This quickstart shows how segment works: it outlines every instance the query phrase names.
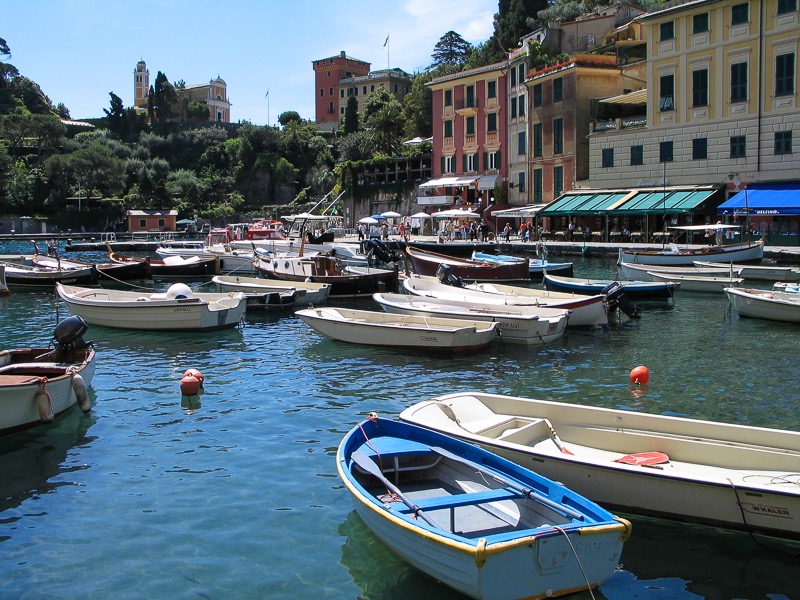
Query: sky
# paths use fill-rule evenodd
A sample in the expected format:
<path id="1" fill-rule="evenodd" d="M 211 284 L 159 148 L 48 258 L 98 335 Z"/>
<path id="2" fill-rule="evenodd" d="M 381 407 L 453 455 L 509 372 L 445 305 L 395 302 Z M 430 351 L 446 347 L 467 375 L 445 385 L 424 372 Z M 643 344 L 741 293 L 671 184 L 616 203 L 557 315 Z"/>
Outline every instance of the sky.
<path id="1" fill-rule="evenodd" d="M 173 83 L 182 80 L 187 84 L 204 84 L 219 76 L 226 82 L 232 122 L 248 121 L 256 125 L 275 124 L 281 112 L 294 111 L 313 121 L 315 92 L 313 61 L 334 56 L 345 50 L 347 55 L 370 63 L 372 70 L 399 68 L 413 75 L 430 65 L 435 44 L 451 29 L 474 45 L 488 41 L 493 32 L 493 16 L 498 10 L 498 0 L 347 0 L 339 2 L 324 0 L 140 0 L 125 2 L 118 0 L 3 0 L 0 34 L 11 50 L 10 64 L 39 85 L 54 105 L 64 103 L 73 119 L 102 117 L 110 105 L 110 91 L 120 97 L 126 107 L 133 105 L 133 72 L 139 59 L 146 62 L 152 86 L 159 70 Z"/>

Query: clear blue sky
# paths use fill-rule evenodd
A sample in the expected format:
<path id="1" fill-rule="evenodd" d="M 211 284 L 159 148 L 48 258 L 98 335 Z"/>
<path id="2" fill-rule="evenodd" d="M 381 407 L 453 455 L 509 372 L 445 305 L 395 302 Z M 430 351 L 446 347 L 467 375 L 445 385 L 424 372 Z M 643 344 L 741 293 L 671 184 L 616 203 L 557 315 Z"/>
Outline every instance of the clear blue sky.
<path id="1" fill-rule="evenodd" d="M 294 109 L 304 118 L 314 119 L 314 86 L 312 61 L 347 51 L 348 55 L 371 63 L 373 70 L 398 67 L 412 74 L 429 66 L 434 45 L 450 29 L 474 45 L 487 41 L 493 32 L 492 19 L 498 8 L 497 0 L 349 0 L 341 3 L 322 0 L 229 0 L 225 2 L 200 0 L 2 0 L 0 38 L 5 39 L 13 54 L 9 61 L 23 75 L 35 81 L 54 104 L 64 103 L 74 119 L 100 117 L 110 105 L 109 91 L 118 95 L 126 106 L 133 105 L 133 71 L 140 58 L 146 61 L 152 85 L 159 70 L 172 82 L 205 83 L 219 75 L 227 83 L 233 121 L 249 121 L 257 125 L 276 124 L 279 113 Z"/>

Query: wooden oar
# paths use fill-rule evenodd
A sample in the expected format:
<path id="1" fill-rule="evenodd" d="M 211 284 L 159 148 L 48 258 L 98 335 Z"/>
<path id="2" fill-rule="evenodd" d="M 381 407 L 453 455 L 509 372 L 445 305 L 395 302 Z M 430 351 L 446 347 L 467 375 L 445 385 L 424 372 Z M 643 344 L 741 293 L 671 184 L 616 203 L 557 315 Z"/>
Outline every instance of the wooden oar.
<path id="1" fill-rule="evenodd" d="M 487 469 L 476 463 L 446 450 L 440 447 L 431 446 L 432 451 L 451 460 L 463 463 L 507 486 L 522 494 L 525 497 L 530 498 L 543 504 L 558 512 L 561 512 L 575 519 L 584 520 L 584 515 L 563 505 L 551 500 L 535 491 L 525 487 L 510 479 Z"/>
<path id="2" fill-rule="evenodd" d="M 392 492 L 398 496 L 401 500 L 412 512 L 413 516 L 418 516 L 431 526 L 437 529 L 442 528 L 428 518 L 419 507 L 412 502 L 394 485 L 385 477 L 376 463 L 368 456 L 361 451 L 352 452 L 351 458 L 357 465 L 377 478 Z"/>

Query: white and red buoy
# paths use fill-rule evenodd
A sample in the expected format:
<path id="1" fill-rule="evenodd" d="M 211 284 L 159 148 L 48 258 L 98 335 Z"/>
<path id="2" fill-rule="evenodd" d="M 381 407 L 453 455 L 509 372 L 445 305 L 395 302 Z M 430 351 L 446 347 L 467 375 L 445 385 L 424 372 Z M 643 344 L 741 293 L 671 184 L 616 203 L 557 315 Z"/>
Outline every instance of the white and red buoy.
<path id="1" fill-rule="evenodd" d="M 204 376 L 199 370 L 192 368 L 185 371 L 180 382 L 180 388 L 182 396 L 181 401 L 181 405 L 185 407 L 194 408 L 199 407 L 199 398 L 203 391 Z"/>

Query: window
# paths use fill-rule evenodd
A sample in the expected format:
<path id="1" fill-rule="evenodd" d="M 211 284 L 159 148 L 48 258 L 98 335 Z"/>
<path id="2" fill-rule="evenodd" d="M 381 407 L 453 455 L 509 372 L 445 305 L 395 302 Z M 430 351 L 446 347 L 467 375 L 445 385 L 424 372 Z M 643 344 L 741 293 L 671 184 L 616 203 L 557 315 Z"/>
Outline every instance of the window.
<path id="1" fill-rule="evenodd" d="M 320 93 L 320 97 L 324 97 L 324 89 L 322 88 L 320 88 L 319 93 Z"/>
<path id="2" fill-rule="evenodd" d="M 518 155 L 526 155 L 526 133 L 523 131 L 518 132 Z"/>
<path id="3" fill-rule="evenodd" d="M 499 170 L 500 155 L 499 150 L 495 152 L 486 153 L 486 156 L 484 160 L 485 163 L 484 168 L 488 170 Z"/>
<path id="4" fill-rule="evenodd" d="M 746 136 L 732 136 L 730 139 L 730 158 L 742 158 L 746 156 Z"/>
<path id="5" fill-rule="evenodd" d="M 470 116 L 465 119 L 466 135 L 475 135 L 475 116 Z"/>
<path id="6" fill-rule="evenodd" d="M 784 14 L 794 12 L 797 10 L 797 0 L 778 0 L 777 9 L 777 14 Z"/>
<path id="7" fill-rule="evenodd" d="M 490 98 L 496 98 L 496 81 L 488 81 L 487 84 L 487 97 Z"/>
<path id="8" fill-rule="evenodd" d="M 537 84 L 533 86 L 532 98 L 533 100 L 533 106 L 538 107 L 542 105 L 542 84 Z"/>
<path id="9" fill-rule="evenodd" d="M 673 141 L 663 141 L 659 143 L 659 162 L 673 162 Z"/>
<path id="10" fill-rule="evenodd" d="M 518 179 L 517 186 L 520 192 L 524 192 L 525 190 L 525 172 L 523 171 L 518 173 Z"/>
<path id="11" fill-rule="evenodd" d="M 671 21 L 660 24 L 660 41 L 666 41 L 674 39 L 674 21 Z"/>
<path id="12" fill-rule="evenodd" d="M 329 89 L 329 95 L 332 96 L 334 95 L 334 89 L 335 88 L 331 87 Z"/>
<path id="13" fill-rule="evenodd" d="M 553 169 L 553 186 L 554 198 L 556 198 L 562 194 L 564 187 L 563 182 L 564 178 L 563 173 L 563 166 L 555 166 Z"/>
<path id="14" fill-rule="evenodd" d="M 518 98 L 518 104 L 519 108 L 518 111 L 519 117 L 524 117 L 525 115 L 525 94 L 520 94 Z"/>
<path id="15" fill-rule="evenodd" d="M 533 203 L 539 203 L 543 202 L 543 173 L 542 169 L 533 169 Z"/>
<path id="16" fill-rule="evenodd" d="M 787 131 L 779 131 L 775 133 L 775 154 L 777 155 L 792 154 L 792 130 Z"/>
<path id="17" fill-rule="evenodd" d="M 543 154 L 543 127 L 541 123 L 537 123 L 533 125 L 533 157 L 541 157 Z"/>
<path id="18" fill-rule="evenodd" d="M 147 223 L 146 219 L 140 219 L 139 222 L 139 226 L 142 230 L 143 229 L 147 228 Z"/>
<path id="19" fill-rule="evenodd" d="M 602 151 L 602 164 L 601 166 L 605 168 L 609 168 L 614 166 L 614 148 L 603 148 Z"/>
<path id="20" fill-rule="evenodd" d="M 340 91 L 340 98 L 344 98 L 345 96 L 345 91 L 346 90 L 342 89 Z"/>
<path id="21" fill-rule="evenodd" d="M 553 150 L 554 154 L 559 154 L 563 153 L 563 119 L 558 118 L 553 121 Z"/>
<path id="22" fill-rule="evenodd" d="M 747 101 L 748 69 L 748 65 L 746 62 L 731 64 L 731 80 L 730 84 L 731 88 L 731 102 L 743 102 Z"/>
<path id="23" fill-rule="evenodd" d="M 497 113 L 487 113 L 487 132 L 497 132 Z"/>
<path id="24" fill-rule="evenodd" d="M 333 114 L 334 112 L 334 104 L 333 102 L 329 102 L 328 112 L 329 114 Z M 344 109 L 342 109 L 342 112 L 344 112 Z"/>
<path id="25" fill-rule="evenodd" d="M 749 3 L 742 3 L 731 7 L 731 25 L 739 25 L 747 23 L 749 20 Z"/>
<path id="26" fill-rule="evenodd" d="M 703 159 L 707 159 L 707 138 L 697 138 L 692 140 L 692 159 L 697 160 Z"/>
<path id="27" fill-rule="evenodd" d="M 512 68 L 510 74 L 510 84 L 512 88 L 517 86 L 517 72 L 516 68 Z"/>
<path id="28" fill-rule="evenodd" d="M 524 83 L 525 79 L 526 70 L 524 62 L 518 66 L 518 76 L 519 84 L 521 85 Z"/>
<path id="29" fill-rule="evenodd" d="M 709 31 L 709 13 L 701 13 L 693 16 L 693 22 L 692 32 L 695 34 L 701 33 L 705 33 Z"/>
<path id="30" fill-rule="evenodd" d="M 635 145 L 630 147 L 630 164 L 633 166 L 639 165 L 643 165 L 643 145 Z"/>
<path id="31" fill-rule="evenodd" d="M 443 157 L 444 161 L 444 167 L 443 172 L 448 173 L 452 173 L 455 171 L 454 166 L 454 156 L 446 156 L 448 157 Z"/>
<path id="32" fill-rule="evenodd" d="M 553 80 L 553 102 L 563 101 L 563 78 L 557 78 Z"/>
<path id="33" fill-rule="evenodd" d="M 444 123 L 444 136 L 445 138 L 449 138 L 453 137 L 453 121 L 451 120 L 445 120 Z"/>
<path id="34" fill-rule="evenodd" d="M 466 102 L 465 107 L 476 107 L 475 98 L 475 89 L 473 85 L 469 85 L 471 86 L 466 86 Z"/>
<path id="35" fill-rule="evenodd" d="M 452 106 L 452 90 L 445 90 L 444 93 L 444 106 Z"/>
<path id="36" fill-rule="evenodd" d="M 517 101 L 516 97 L 512 97 L 514 98 L 511 98 L 511 118 L 516 118 L 517 116 Z"/>
<path id="37" fill-rule="evenodd" d="M 478 167 L 478 154 L 465 154 L 464 157 L 464 172 L 473 172 L 477 171 Z"/>
<path id="38" fill-rule="evenodd" d="M 158 221 L 158 227 L 160 228 L 164 228 L 166 225 L 165 219 L 161 218 L 159 218 Z"/>
<path id="39" fill-rule="evenodd" d="M 659 109 L 663 111 L 673 110 L 675 108 L 674 97 L 674 75 L 670 74 L 671 75 L 665 75 L 660 77 L 660 92 Z"/>
<path id="40" fill-rule="evenodd" d="M 776 56 L 775 73 L 775 96 L 794 95 L 795 61 L 795 53 L 789 53 Z"/>
<path id="41" fill-rule="evenodd" d="M 692 81 L 693 85 L 692 92 L 692 106 L 695 107 L 708 106 L 709 102 L 708 77 L 708 69 L 698 69 L 692 72 Z"/>
<path id="42" fill-rule="evenodd" d="M 367 86 L 363 86 L 362 91 L 363 95 L 367 95 Z"/>

